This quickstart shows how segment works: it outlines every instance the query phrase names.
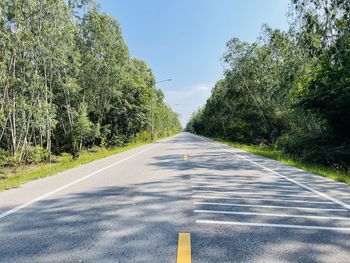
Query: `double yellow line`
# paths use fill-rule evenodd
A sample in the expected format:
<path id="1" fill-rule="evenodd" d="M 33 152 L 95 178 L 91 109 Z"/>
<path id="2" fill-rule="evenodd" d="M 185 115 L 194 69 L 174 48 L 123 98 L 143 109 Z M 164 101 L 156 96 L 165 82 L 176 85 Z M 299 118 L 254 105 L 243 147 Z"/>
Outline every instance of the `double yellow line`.
<path id="1" fill-rule="evenodd" d="M 178 242 L 177 261 L 177 263 L 191 263 L 191 248 L 190 233 L 179 233 Z"/>

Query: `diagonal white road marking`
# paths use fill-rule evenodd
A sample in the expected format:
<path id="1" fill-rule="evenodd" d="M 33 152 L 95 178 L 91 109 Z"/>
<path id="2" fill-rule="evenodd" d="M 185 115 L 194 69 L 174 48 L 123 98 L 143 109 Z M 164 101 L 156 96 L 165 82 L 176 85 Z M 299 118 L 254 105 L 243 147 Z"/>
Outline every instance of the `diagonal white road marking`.
<path id="1" fill-rule="evenodd" d="M 211 199 L 231 200 L 242 200 L 261 201 L 266 201 L 279 202 L 283 202 L 302 203 L 306 203 L 325 204 L 333 204 L 333 202 L 327 201 L 319 201 L 299 200 L 286 199 L 266 198 L 253 198 L 233 197 L 226 197 L 202 195 L 193 195 L 192 198 Z"/>
<path id="2" fill-rule="evenodd" d="M 197 220 L 196 223 L 201 224 L 207 224 L 228 225 L 244 226 L 263 227 L 271 227 L 284 228 L 299 229 L 320 230 L 344 231 L 350 231 L 350 228 L 332 227 L 315 226 L 303 225 L 282 224 L 278 224 L 260 223 L 239 222 L 231 221 L 225 221 L 205 220 Z"/>
<path id="3" fill-rule="evenodd" d="M 246 190 L 253 190 L 257 192 L 260 191 L 268 191 L 276 193 L 279 192 L 304 193 L 299 189 L 287 189 L 269 188 L 264 188 L 244 187 L 240 187 L 235 189 L 231 186 L 210 186 L 196 185 L 192 185 L 192 188 L 204 188 L 215 189 L 234 190 L 239 190 L 237 191 Z M 303 192 L 306 193 L 310 193 L 308 192 Z M 304 191 L 303 189 L 302 191 Z"/>
<path id="4" fill-rule="evenodd" d="M 296 215 L 286 214 L 266 213 L 244 212 L 227 211 L 207 210 L 194 210 L 195 213 L 199 213 L 216 214 L 238 215 L 245 215 L 260 216 L 277 217 L 281 217 L 300 218 L 314 219 L 329 220 L 343 220 L 345 221 L 350 220 L 350 218 L 344 217 L 334 217 L 324 216 L 304 215 Z"/>
<path id="5" fill-rule="evenodd" d="M 298 197 L 317 198 L 321 198 L 319 197 L 314 195 L 312 196 L 308 195 L 294 194 L 287 194 L 271 193 L 267 193 L 249 192 L 231 191 L 223 191 L 205 190 L 193 190 L 193 193 L 211 193 L 222 194 L 241 195 L 254 195 L 269 196 L 294 197 Z"/>
<path id="6" fill-rule="evenodd" d="M 312 192 L 317 195 L 323 198 L 331 201 L 349 210 L 350 210 L 350 205 L 343 202 L 326 194 L 314 189 L 314 188 L 305 185 L 274 170 L 266 167 L 248 158 L 242 156 L 236 153 L 231 150 L 223 149 L 221 150 L 223 150 L 236 156 L 241 159 L 243 159 L 255 165 L 264 169 L 281 177 L 305 189 Z M 201 136 L 197 136 L 203 140 L 211 143 L 222 148 L 223 145 L 221 145 L 206 138 Z"/>
<path id="7" fill-rule="evenodd" d="M 319 211 L 347 211 L 346 209 L 328 208 L 324 208 L 304 207 L 295 207 L 283 206 L 265 205 L 261 205 L 245 204 L 241 204 L 225 203 L 205 202 L 194 202 L 195 205 L 206 205 L 221 206 L 225 206 L 244 207 L 250 207 L 265 208 L 269 208 L 288 209 L 304 210 Z"/>

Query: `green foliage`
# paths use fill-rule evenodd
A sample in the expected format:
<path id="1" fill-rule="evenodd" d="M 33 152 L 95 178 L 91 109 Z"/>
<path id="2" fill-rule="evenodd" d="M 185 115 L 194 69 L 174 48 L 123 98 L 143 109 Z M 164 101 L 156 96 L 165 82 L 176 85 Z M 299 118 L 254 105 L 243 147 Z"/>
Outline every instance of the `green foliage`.
<path id="1" fill-rule="evenodd" d="M 39 145 L 35 146 L 31 146 L 27 147 L 25 153 L 24 152 L 25 156 L 23 159 L 27 162 L 25 163 L 39 163 L 47 160 L 48 156 L 48 153 L 46 149 Z"/>
<path id="2" fill-rule="evenodd" d="M 180 131 L 181 127 L 177 115 L 165 103 L 162 94 L 155 86 L 155 78 L 152 72 L 143 61 L 131 57 L 122 36 L 120 26 L 114 18 L 100 12 L 92 0 L 46 0 L 40 1 L 28 0 L 24 1 L 2 0 L 0 6 L 0 148 L 8 152 L 14 163 L 28 163 L 39 162 L 46 159 L 50 162 L 52 153 L 57 154 L 68 151 L 75 159 L 83 149 L 98 145 L 110 147 L 127 145 L 141 134 L 150 133 L 152 138 Z"/>
<path id="3" fill-rule="evenodd" d="M 341 141 L 350 140 L 349 126 L 350 120 L 350 46 L 350 33 L 345 33 L 336 40 L 324 54 L 320 59 L 318 68 L 315 71 L 315 76 L 305 87 L 302 93 L 299 94 L 297 106 L 301 107 L 318 115 L 321 119 L 325 120 L 329 129 L 328 132 Z"/>
<path id="4" fill-rule="evenodd" d="M 195 113 L 187 125 L 186 130 L 209 136 L 219 137 L 243 143 L 273 146 L 301 161 L 330 166 L 343 170 L 350 170 L 350 102 L 350 1 L 339 1 L 293 0 L 291 5 L 295 7 L 295 12 L 290 16 L 294 19 L 288 32 L 273 29 L 265 25 L 262 33 L 255 43 L 245 43 L 234 37 L 227 44 L 227 50 L 223 57 L 225 67 L 224 78 L 218 81 L 204 107 Z"/>
<path id="5" fill-rule="evenodd" d="M 311 162 L 310 163 L 300 159 L 296 156 L 288 154 L 281 150 L 276 148 L 277 147 L 254 145 L 250 145 L 238 143 L 215 138 L 223 143 L 224 143 L 241 149 L 256 154 L 272 159 L 312 172 L 338 181 L 346 183 L 350 185 L 350 171 L 343 171 L 335 167 L 330 167 L 318 164 Z"/>
<path id="6" fill-rule="evenodd" d="M 0 167 L 5 167 L 12 166 L 14 163 L 13 157 L 11 156 L 9 152 L 5 150 L 0 148 Z"/>

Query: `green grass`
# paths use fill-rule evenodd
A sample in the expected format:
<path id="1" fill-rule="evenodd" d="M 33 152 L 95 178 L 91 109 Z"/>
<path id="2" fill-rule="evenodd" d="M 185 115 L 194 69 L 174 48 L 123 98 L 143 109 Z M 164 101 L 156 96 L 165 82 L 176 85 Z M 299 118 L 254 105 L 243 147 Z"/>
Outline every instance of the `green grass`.
<path id="1" fill-rule="evenodd" d="M 323 166 L 318 164 L 308 163 L 302 161 L 292 156 L 290 156 L 277 149 L 270 147 L 254 145 L 248 145 L 235 142 L 232 142 L 225 140 L 217 138 L 211 138 L 217 141 L 221 142 L 230 146 L 236 147 L 243 150 L 272 159 L 276 160 L 289 165 L 294 166 L 319 175 L 336 180 L 337 181 L 345 183 L 350 185 L 350 173 L 348 172 L 340 171 L 334 168 L 330 167 Z"/>
<path id="2" fill-rule="evenodd" d="M 56 174 L 65 170 L 70 169 L 76 167 L 80 165 L 89 163 L 95 160 L 99 159 L 131 149 L 151 142 L 149 141 L 141 141 L 137 142 L 133 142 L 126 146 L 113 149 L 108 149 L 100 147 L 89 150 L 83 151 L 78 158 L 74 159 L 68 154 L 63 154 L 60 156 L 55 156 L 51 164 L 47 163 L 43 163 L 34 165 L 28 165 L 15 168 L 15 170 L 4 174 L 5 175 L 0 175 L 0 191 L 8 189 L 17 187 L 26 182 Z"/>

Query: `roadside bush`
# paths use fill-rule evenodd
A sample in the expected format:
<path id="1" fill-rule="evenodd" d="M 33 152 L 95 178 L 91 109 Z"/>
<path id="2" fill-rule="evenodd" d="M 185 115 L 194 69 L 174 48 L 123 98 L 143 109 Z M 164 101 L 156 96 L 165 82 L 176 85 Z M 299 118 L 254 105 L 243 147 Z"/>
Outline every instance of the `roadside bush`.
<path id="1" fill-rule="evenodd" d="M 135 141 L 140 141 L 144 142 L 146 141 L 150 141 L 152 136 L 151 137 L 151 133 L 148 131 L 144 131 L 138 134 L 137 135 L 135 139 Z"/>
<path id="2" fill-rule="evenodd" d="M 344 170 L 350 170 L 350 142 L 345 142 L 338 144 L 334 142 L 332 144 L 332 138 L 324 136 L 307 134 L 308 135 L 294 134 L 286 134 L 280 137 L 279 137 L 276 143 L 277 148 L 282 150 L 283 152 L 299 159 L 303 161 L 314 163 L 318 163 L 324 165 L 331 166 L 337 169 Z"/>
<path id="3" fill-rule="evenodd" d="M 110 147 L 122 147 L 127 145 L 130 140 L 129 139 L 126 135 L 120 134 L 122 135 L 114 135 L 109 141 L 108 139 L 107 146 Z"/>
<path id="4" fill-rule="evenodd" d="M 44 147 L 40 146 L 29 146 L 28 148 L 27 146 L 26 152 L 25 150 L 23 161 L 26 163 L 39 163 L 47 160 L 48 158 L 48 153 L 46 149 Z"/>
<path id="5" fill-rule="evenodd" d="M 15 164 L 13 158 L 8 151 L 4 150 L 5 149 L 0 148 L 0 167 L 14 166 L 13 165 Z"/>

